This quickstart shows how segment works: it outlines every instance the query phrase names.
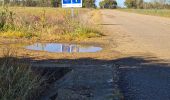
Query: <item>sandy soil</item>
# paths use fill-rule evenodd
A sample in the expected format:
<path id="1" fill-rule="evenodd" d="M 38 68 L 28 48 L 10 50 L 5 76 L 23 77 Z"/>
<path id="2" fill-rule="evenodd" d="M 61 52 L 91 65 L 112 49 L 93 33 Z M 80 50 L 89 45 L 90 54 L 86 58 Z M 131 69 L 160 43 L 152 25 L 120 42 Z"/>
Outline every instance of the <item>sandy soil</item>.
<path id="1" fill-rule="evenodd" d="M 166 18 L 152 16 L 130 13 L 122 12 L 114 10 L 102 10 L 103 18 L 103 25 L 108 32 L 108 34 L 112 40 L 116 41 L 116 47 L 113 49 L 127 56 L 120 59 L 115 60 L 116 64 L 120 65 L 119 69 L 120 73 L 120 87 L 123 94 L 125 100 L 170 100 L 170 77 L 169 79 L 170 73 L 170 66 L 169 62 L 170 56 L 170 46 L 169 42 L 170 38 L 170 29 L 169 31 L 170 23 L 170 19 Z"/>
<path id="2" fill-rule="evenodd" d="M 115 38 L 117 44 L 117 48 L 114 49 L 116 50 L 126 54 L 143 53 L 151 55 L 164 59 L 170 59 L 170 46 L 169 42 L 170 38 L 170 29 L 169 31 L 170 24 L 170 20 L 169 18 L 165 18 L 153 16 L 144 15 L 132 13 L 122 12 L 114 10 L 104 10 L 103 9 L 102 14 L 106 16 L 103 16 L 104 20 L 103 24 L 107 26 L 107 30 L 108 30 L 113 33 L 109 34 L 110 36 Z"/>
<path id="3" fill-rule="evenodd" d="M 103 29 L 105 36 L 104 36 L 100 38 L 96 38 L 75 42 L 68 42 L 71 43 L 79 43 L 87 45 L 94 45 L 103 47 L 103 51 L 96 53 L 81 53 L 79 54 L 75 53 L 69 54 L 67 53 L 63 54 L 53 53 L 41 52 L 26 50 L 21 47 L 18 47 L 18 53 L 20 56 L 24 56 L 31 57 L 39 59 L 39 58 L 48 59 L 66 58 L 70 59 L 81 58 L 88 58 L 86 57 L 100 59 L 111 60 L 122 57 L 123 56 L 130 56 L 128 55 L 137 56 L 157 57 L 160 59 L 170 59 L 170 46 L 169 42 L 170 38 L 170 29 L 169 31 L 170 23 L 170 19 L 166 18 L 152 16 L 130 13 L 122 12 L 114 10 L 102 10 L 101 13 L 103 21 L 101 19 L 101 24 L 100 24 L 103 28 Z M 0 41 L 0 45 L 12 43 L 22 43 L 24 41 L 17 40 L 5 39 L 1 38 Z M 27 43 L 29 42 L 28 40 Z M 2 49 L 3 45 L 1 48 Z"/>
<path id="4" fill-rule="evenodd" d="M 23 57 L 24 57 L 35 60 L 49 60 L 66 59 L 74 59 L 87 58 L 105 60 L 109 60 L 120 57 L 121 55 L 122 54 L 118 52 L 113 49 L 116 46 L 115 43 L 112 38 L 110 40 L 110 35 L 108 35 L 107 36 L 104 31 L 104 36 L 105 34 L 106 36 L 94 38 L 84 40 L 80 41 L 43 41 L 39 41 L 40 43 L 43 42 L 47 42 L 52 43 L 56 42 L 67 43 L 72 44 L 70 43 L 76 44 L 89 45 L 102 47 L 103 49 L 102 51 L 94 53 L 52 53 L 40 51 L 33 51 L 24 49 L 23 46 L 25 46 L 29 44 L 32 44 L 38 41 L 23 39 L 16 39 L 0 38 L 0 50 L 3 51 L 4 51 L 3 49 L 7 47 L 8 48 L 12 48 L 12 50 L 15 50 L 18 56 Z M 100 18 L 102 17 L 95 14 L 98 14 L 98 11 L 94 10 L 93 9 L 91 13 L 89 10 L 89 13 L 84 13 L 87 15 L 81 15 L 81 17 L 84 23 L 88 23 L 95 20 L 95 22 Z M 3 53 L 1 51 L 0 55 L 2 56 Z M 103 27 L 99 25 L 99 27 L 100 27 L 102 28 Z M 55 62 L 59 63 L 58 61 Z M 100 21 L 102 21 L 101 18 Z M 98 24 L 98 23 L 99 22 L 95 23 Z"/>
<path id="5" fill-rule="evenodd" d="M 170 73 L 170 66 L 169 62 L 170 56 L 170 46 L 169 42 L 170 38 L 170 29 L 169 31 L 170 23 L 170 19 L 166 18 L 144 15 L 122 12 L 114 10 L 101 10 L 102 20 L 100 24 L 103 28 L 105 36 L 99 38 L 95 38 L 71 43 L 79 43 L 87 45 L 92 45 L 104 47 L 102 51 L 95 53 L 61 53 L 63 54 L 55 53 L 51 53 L 40 51 L 32 51 L 24 49 L 20 46 L 14 45 L 6 45 L 6 47 L 14 47 L 17 52 L 18 56 L 33 60 L 33 61 L 38 60 L 43 63 L 55 63 L 59 64 L 60 63 L 77 65 L 84 64 L 84 65 L 91 64 L 99 65 L 104 64 L 116 64 L 120 65 L 120 73 L 121 71 L 120 78 L 120 84 L 123 94 L 124 92 L 125 99 L 130 100 L 169 100 L 170 96 L 170 77 L 169 79 Z M 15 43 L 23 42 L 18 40 L 13 40 L 7 41 L 7 39 L 0 39 L 0 48 L 1 52 L 0 55 L 2 55 L 2 51 L 4 47 L 3 43 L 4 44 Z"/>

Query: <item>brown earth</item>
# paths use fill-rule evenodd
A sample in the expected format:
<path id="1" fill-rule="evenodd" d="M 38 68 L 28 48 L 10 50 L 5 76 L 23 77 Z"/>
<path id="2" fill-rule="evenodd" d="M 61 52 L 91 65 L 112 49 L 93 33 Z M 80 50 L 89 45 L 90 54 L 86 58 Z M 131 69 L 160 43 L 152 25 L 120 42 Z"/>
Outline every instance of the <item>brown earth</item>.
<path id="1" fill-rule="evenodd" d="M 170 46 L 169 42 L 170 38 L 170 32 L 169 27 L 170 19 L 166 18 L 159 17 L 153 16 L 143 15 L 132 13 L 122 12 L 114 10 L 102 10 L 103 18 L 103 25 L 108 32 L 108 34 L 112 40 L 116 41 L 116 47 L 113 49 L 126 56 L 120 59 L 114 60 L 120 65 L 119 69 L 120 73 L 120 80 L 119 85 L 122 92 L 125 100 L 170 100 L 170 77 L 169 79 L 170 73 L 170 55 L 169 50 L 170 52 Z"/>
<path id="2" fill-rule="evenodd" d="M 144 15 L 132 13 L 123 12 L 114 10 L 103 10 L 102 12 L 104 21 L 103 23 L 111 33 L 108 35 L 112 35 L 109 37 L 112 38 L 114 37 L 114 39 L 116 42 L 117 48 L 116 46 L 115 50 L 126 54 L 139 54 L 143 53 L 151 55 L 157 57 L 161 59 L 170 59 L 170 46 L 169 42 L 170 38 L 170 29 L 169 31 L 170 25 L 170 20 L 169 18 L 165 18 L 153 16 Z"/>
<path id="3" fill-rule="evenodd" d="M 74 53 L 70 54 L 66 53 L 62 54 L 55 53 L 51 53 L 35 51 L 26 50 L 19 46 L 17 51 L 20 56 L 28 56 L 39 59 L 44 58 L 42 59 L 51 58 L 49 59 L 66 58 L 71 59 L 88 57 L 92 58 L 101 59 L 113 59 L 118 58 L 124 56 L 130 56 L 128 55 L 139 56 L 156 57 L 160 59 L 164 59 L 165 60 L 170 59 L 170 52 L 169 54 L 170 48 L 169 40 L 170 38 L 170 32 L 169 27 L 170 19 L 166 18 L 152 16 L 130 13 L 122 12 L 114 10 L 101 10 L 102 19 L 99 25 L 103 27 L 104 34 L 105 36 L 98 38 L 89 39 L 81 41 L 75 42 L 68 42 L 71 43 L 75 43 L 89 45 L 94 45 L 103 47 L 103 51 L 95 53 L 79 53 L 81 54 Z M 0 45 L 14 43 L 19 43 L 24 44 L 18 39 L 7 39 L 1 38 L 0 41 Z M 28 39 L 26 43 L 30 43 Z"/>
<path id="4" fill-rule="evenodd" d="M 169 62 L 170 56 L 170 46 L 169 42 L 170 38 L 170 29 L 169 31 L 170 23 L 170 19 L 166 18 L 131 13 L 123 12 L 115 10 L 101 10 L 102 20 L 99 24 L 102 28 L 105 35 L 104 37 L 90 39 L 77 42 L 68 42 L 70 43 L 74 43 L 99 46 L 103 47 L 102 51 L 95 53 L 61 53 L 63 54 L 57 53 L 51 53 L 40 51 L 32 51 L 24 49 L 19 45 L 19 46 L 14 45 L 10 47 L 14 47 L 17 52 L 18 56 L 28 58 L 32 60 L 39 60 L 40 62 L 47 63 L 51 62 L 69 64 L 78 64 L 76 65 L 85 64 L 102 64 L 100 63 L 109 64 L 118 64 L 120 67 L 120 88 L 121 88 L 126 100 L 169 100 L 170 96 L 170 78 L 169 80 L 170 72 L 170 66 Z M 2 44 L 14 43 L 18 43 L 18 40 L 10 41 L 5 40 L 7 39 L 1 39 L 0 42 L 1 48 L 0 48 L 2 52 L 4 46 Z M 5 46 L 9 47 L 9 45 Z"/>

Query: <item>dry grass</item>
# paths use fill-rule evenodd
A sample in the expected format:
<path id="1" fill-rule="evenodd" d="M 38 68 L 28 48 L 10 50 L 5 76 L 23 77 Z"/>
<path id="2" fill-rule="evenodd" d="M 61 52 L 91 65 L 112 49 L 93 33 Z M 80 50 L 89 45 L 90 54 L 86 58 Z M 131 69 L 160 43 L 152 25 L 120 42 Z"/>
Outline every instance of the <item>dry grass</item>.
<path id="1" fill-rule="evenodd" d="M 166 9 L 119 9 L 120 11 L 124 11 L 129 12 L 142 14 L 149 15 L 157 16 L 166 17 L 170 17 L 170 10 Z"/>
<path id="2" fill-rule="evenodd" d="M 25 64 L 21 64 L 21 62 L 12 54 L 15 54 L 16 53 L 6 50 L 4 54 L 3 58 L 0 58 L 0 100 L 36 100 L 40 93 L 42 88 L 41 85 L 43 81 L 44 80 L 37 75 L 36 75 L 31 71 L 30 66 L 29 66 Z"/>
<path id="3" fill-rule="evenodd" d="M 16 8 L 1 8 L 0 17 L 1 28 L 0 35 L 1 37 L 14 38 L 24 38 L 40 40 L 46 40 L 51 41 L 49 40 L 55 41 L 62 40 L 71 41 L 76 40 L 76 41 L 89 38 L 97 37 L 101 36 L 101 32 L 94 23 L 98 21 L 83 24 L 85 23 L 82 24 L 81 19 L 81 14 L 78 14 L 78 10 L 76 8 L 75 11 L 75 19 L 70 17 L 70 13 L 71 13 L 69 9 L 65 9 L 45 8 L 30 8 L 18 7 Z M 97 16 L 98 12 L 95 12 L 94 17 L 92 15 L 92 19 L 97 19 L 96 14 Z M 81 11 L 88 12 L 87 10 L 83 10 Z M 5 21 L 2 20 L 5 19 Z"/>

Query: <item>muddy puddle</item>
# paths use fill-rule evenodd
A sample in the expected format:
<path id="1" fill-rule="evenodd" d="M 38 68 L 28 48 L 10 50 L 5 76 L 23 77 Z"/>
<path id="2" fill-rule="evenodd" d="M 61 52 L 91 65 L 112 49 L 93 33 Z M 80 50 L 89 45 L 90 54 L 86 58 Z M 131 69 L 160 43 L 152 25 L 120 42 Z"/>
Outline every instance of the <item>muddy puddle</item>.
<path id="1" fill-rule="evenodd" d="M 26 46 L 24 46 L 24 48 L 29 50 L 44 51 L 49 52 L 64 53 L 80 53 L 83 52 L 81 53 L 89 52 L 87 53 L 94 52 L 98 52 L 102 50 L 102 49 L 101 47 L 91 46 L 79 45 L 73 44 L 57 43 L 36 43 Z"/>

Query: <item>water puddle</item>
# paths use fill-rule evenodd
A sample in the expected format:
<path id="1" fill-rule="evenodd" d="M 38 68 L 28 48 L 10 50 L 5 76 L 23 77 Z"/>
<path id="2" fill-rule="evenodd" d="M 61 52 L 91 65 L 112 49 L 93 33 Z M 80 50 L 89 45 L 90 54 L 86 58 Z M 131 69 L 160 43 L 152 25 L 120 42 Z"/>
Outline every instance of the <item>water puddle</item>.
<path id="1" fill-rule="evenodd" d="M 81 52 L 97 52 L 102 50 L 102 48 L 100 47 L 90 46 L 78 45 L 74 44 L 70 44 L 54 43 L 37 43 L 27 46 L 25 46 L 26 49 L 31 50 L 41 51 L 54 52 L 63 53 L 61 52 L 69 53 L 78 52 L 76 53 Z"/>

